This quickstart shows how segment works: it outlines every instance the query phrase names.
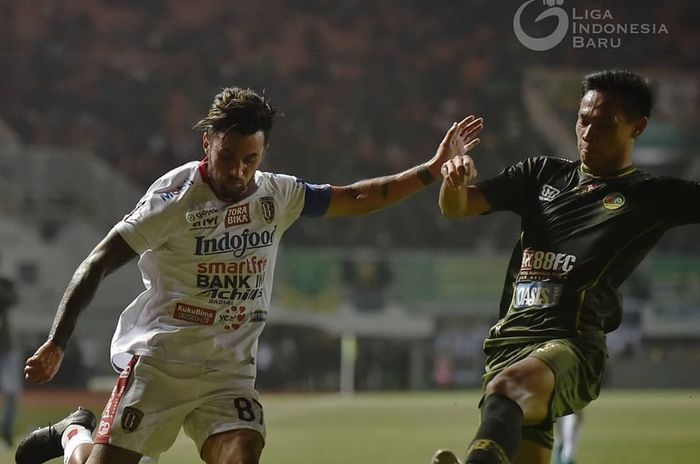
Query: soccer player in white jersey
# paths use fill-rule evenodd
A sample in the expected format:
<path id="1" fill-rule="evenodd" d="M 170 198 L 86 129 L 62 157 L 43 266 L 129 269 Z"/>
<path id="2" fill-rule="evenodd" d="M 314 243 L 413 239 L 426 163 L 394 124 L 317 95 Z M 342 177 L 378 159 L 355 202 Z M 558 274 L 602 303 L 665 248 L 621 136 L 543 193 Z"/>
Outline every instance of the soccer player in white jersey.
<path id="1" fill-rule="evenodd" d="M 88 305 L 102 279 L 137 256 L 146 289 L 121 314 L 111 345 L 111 361 L 121 374 L 98 424 L 89 412 L 81 408 L 57 424 L 33 432 L 20 444 L 15 457 L 19 464 L 35 464 L 64 454 L 65 463 L 133 464 L 145 456 L 155 458 L 171 446 L 181 426 L 195 443 L 202 459 L 208 463 L 258 463 L 265 440 L 263 408 L 254 387 L 257 342 L 268 314 L 276 256 L 282 234 L 301 216 L 356 216 L 391 206 L 433 182 L 445 161 L 476 147 L 483 120 L 470 116 L 450 128 L 435 153 L 427 162 L 400 173 L 341 186 L 310 184 L 292 176 L 258 171 L 267 149 L 275 112 L 264 98 L 247 88 L 224 88 L 215 98 L 207 116 L 194 127 L 202 129 L 204 159 L 181 165 L 158 179 L 130 213 L 109 232 L 77 269 L 60 303 L 47 341 L 26 361 L 25 376 L 30 383 L 49 382 L 57 372 L 80 312 Z M 98 425 L 93 444 L 90 432 Z"/>

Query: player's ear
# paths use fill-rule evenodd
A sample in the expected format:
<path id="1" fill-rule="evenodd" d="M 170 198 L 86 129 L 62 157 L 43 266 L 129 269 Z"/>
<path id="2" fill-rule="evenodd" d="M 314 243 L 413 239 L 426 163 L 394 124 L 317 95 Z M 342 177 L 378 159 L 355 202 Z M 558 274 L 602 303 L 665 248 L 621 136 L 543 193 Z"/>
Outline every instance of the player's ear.
<path id="1" fill-rule="evenodd" d="M 636 120 L 634 126 L 632 137 L 636 139 L 637 138 L 643 133 L 647 126 L 648 122 L 648 118 L 646 117 L 641 117 Z"/>
<path id="2" fill-rule="evenodd" d="M 209 152 L 210 140 L 208 131 L 204 130 L 202 134 L 202 144 L 205 155 L 208 155 Z"/>

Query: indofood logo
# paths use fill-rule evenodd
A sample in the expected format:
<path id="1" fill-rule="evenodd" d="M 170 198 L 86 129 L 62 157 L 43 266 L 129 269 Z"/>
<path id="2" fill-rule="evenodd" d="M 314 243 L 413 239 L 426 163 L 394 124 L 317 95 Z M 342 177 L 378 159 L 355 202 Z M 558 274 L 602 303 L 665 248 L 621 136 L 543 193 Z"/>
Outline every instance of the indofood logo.
<path id="1" fill-rule="evenodd" d="M 662 23 L 623 23 L 618 20 L 610 9 L 582 9 L 572 8 L 569 13 L 563 8 L 564 0 L 540 0 L 544 8 L 534 19 L 534 24 L 553 17 L 557 22 L 552 25 L 551 32 L 541 37 L 535 37 L 527 33 L 525 29 L 529 26 L 527 18 L 531 18 L 536 12 L 535 6 L 529 6 L 539 0 L 527 0 L 517 9 L 513 21 L 513 27 L 515 35 L 519 42 L 527 48 L 534 51 L 546 51 L 555 47 L 563 41 L 570 32 L 572 48 L 591 48 L 595 49 L 620 48 L 624 37 L 639 35 L 652 35 L 669 34 L 668 28 Z"/>

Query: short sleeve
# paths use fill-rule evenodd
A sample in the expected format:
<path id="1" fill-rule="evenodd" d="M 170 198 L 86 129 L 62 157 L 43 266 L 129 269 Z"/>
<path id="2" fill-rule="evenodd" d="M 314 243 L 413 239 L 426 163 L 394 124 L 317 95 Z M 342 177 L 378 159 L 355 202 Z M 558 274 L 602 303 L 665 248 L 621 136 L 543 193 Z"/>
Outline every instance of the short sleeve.
<path id="1" fill-rule="evenodd" d="M 476 184 L 476 186 L 484 196 L 490 205 L 490 211 L 512 211 L 522 216 L 531 200 L 533 192 L 537 192 L 538 181 L 537 177 L 545 162 L 545 157 L 529 158 L 505 169 L 496 177 Z"/>
<path id="2" fill-rule="evenodd" d="M 179 169 L 169 172 L 155 182 L 137 204 L 135 208 L 113 227 L 136 253 L 140 254 L 148 250 L 155 250 L 165 243 L 175 229 L 172 225 L 178 217 L 178 201 L 193 184 L 190 169 L 185 165 Z"/>
<path id="3" fill-rule="evenodd" d="M 163 199 L 161 195 L 148 192 L 137 204 L 133 211 L 128 214 L 114 226 L 116 230 L 135 252 L 140 254 L 148 250 L 158 249 L 168 238 L 169 224 L 173 209 L 167 200 Z"/>
<path id="4" fill-rule="evenodd" d="M 281 203 L 282 211 L 281 212 L 285 228 L 289 227 L 302 214 L 309 216 L 322 216 L 327 209 L 330 202 L 330 185 L 324 185 L 310 184 L 297 177 L 283 174 L 272 174 L 271 180 Z"/>

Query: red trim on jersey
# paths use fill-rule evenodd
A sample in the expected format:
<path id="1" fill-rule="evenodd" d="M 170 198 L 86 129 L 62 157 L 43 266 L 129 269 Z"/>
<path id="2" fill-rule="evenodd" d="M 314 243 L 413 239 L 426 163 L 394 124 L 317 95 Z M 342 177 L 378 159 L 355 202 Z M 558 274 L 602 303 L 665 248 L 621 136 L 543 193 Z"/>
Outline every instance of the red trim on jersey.
<path id="1" fill-rule="evenodd" d="M 220 197 L 213 185 L 208 174 L 208 162 L 209 164 L 208 156 L 205 156 L 205 158 L 201 160 L 198 166 L 198 170 L 202 179 L 209 187 L 218 199 L 227 203 L 237 203 L 250 196 L 258 190 L 258 186 L 255 182 L 254 177 L 253 179 L 242 193 L 239 198 L 234 200 Z"/>
<path id="2" fill-rule="evenodd" d="M 206 157 L 200 161 L 198 168 L 201 177 L 204 182 L 211 187 L 209 178 L 208 173 L 208 156 L 204 156 Z"/>
<path id="3" fill-rule="evenodd" d="M 140 356 L 133 356 L 126 368 L 122 371 L 117 380 L 116 384 L 108 401 L 105 407 L 103 414 L 99 423 L 94 443 L 99 444 L 110 444 L 111 433 L 114 420 L 118 410 L 119 405 L 129 384 L 133 371 L 135 365 Z"/>

